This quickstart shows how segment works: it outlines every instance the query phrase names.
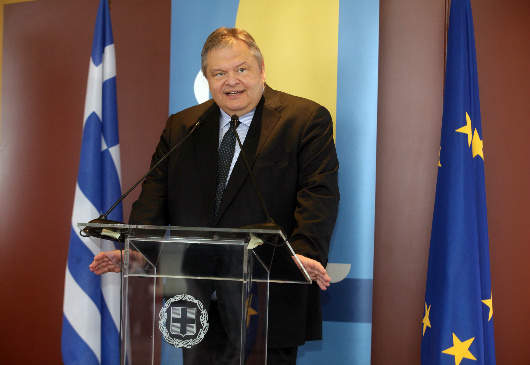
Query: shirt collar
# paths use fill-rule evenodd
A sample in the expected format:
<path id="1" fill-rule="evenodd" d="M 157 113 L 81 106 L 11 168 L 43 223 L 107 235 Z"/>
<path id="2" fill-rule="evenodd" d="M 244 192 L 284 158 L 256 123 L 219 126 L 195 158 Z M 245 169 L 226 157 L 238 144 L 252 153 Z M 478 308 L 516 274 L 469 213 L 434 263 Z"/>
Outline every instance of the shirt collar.
<path id="1" fill-rule="evenodd" d="M 239 117 L 239 119 L 240 123 L 244 124 L 248 127 L 250 127 L 254 114 L 256 109 L 254 107 L 254 109 L 244 115 Z M 225 127 L 231 120 L 231 117 L 220 108 L 220 124 L 221 128 Z"/>

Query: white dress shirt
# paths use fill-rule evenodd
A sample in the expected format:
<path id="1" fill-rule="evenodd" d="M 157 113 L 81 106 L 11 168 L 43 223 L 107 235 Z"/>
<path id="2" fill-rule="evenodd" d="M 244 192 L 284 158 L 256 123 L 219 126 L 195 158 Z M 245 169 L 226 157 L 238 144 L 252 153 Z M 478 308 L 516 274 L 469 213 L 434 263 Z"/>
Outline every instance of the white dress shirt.
<path id="1" fill-rule="evenodd" d="M 238 134 L 242 144 L 244 144 L 245 139 L 251 124 L 255 111 L 255 109 L 244 115 L 239 117 L 240 124 L 236 130 L 237 134 Z M 225 133 L 227 132 L 230 126 L 231 117 L 220 108 L 219 131 L 219 147 Z M 240 148 L 238 143 L 236 139 L 235 150 L 229 171 L 227 179 L 227 185 L 230 178 L 233 169 L 240 153 Z"/>

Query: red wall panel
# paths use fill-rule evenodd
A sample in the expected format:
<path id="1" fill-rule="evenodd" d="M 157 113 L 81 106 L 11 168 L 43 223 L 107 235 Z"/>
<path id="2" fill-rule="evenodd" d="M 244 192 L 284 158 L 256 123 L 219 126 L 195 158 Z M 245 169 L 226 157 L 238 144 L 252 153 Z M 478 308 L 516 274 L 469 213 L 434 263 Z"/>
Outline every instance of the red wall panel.
<path id="1" fill-rule="evenodd" d="M 530 202 L 530 144 L 527 140 L 530 136 L 530 104 L 528 100 L 530 93 L 530 45 L 528 38 L 530 31 L 530 3 L 526 0 L 512 0 L 504 2 L 483 0 L 472 1 L 474 20 L 484 141 L 486 182 L 487 194 L 493 294 L 497 364 L 530 365 L 530 349 L 527 342 L 530 337 L 530 270 L 528 263 L 530 256 L 529 210 Z"/>
<path id="2" fill-rule="evenodd" d="M 59 364 L 64 276 L 70 229 L 71 212 L 78 165 L 86 84 L 93 32 L 99 0 L 38 0 L 38 1 L 5 6 L 2 101 L 2 132 L 0 144 L 0 200 L 2 208 L 0 223 L 0 312 L 3 318 L 0 339 L 0 364 L 36 363 Z M 167 115 L 168 105 L 170 1 L 113 0 L 111 7 L 117 58 L 118 108 L 120 128 L 123 186 L 129 185 L 145 170 Z M 131 205 L 130 200 L 125 203 L 126 217 Z"/>
<path id="3" fill-rule="evenodd" d="M 421 337 L 420 326 L 423 310 L 427 262 L 434 198 L 440 135 L 443 92 L 444 42 L 445 6 L 443 1 L 406 0 L 402 1 L 382 1 L 380 9 L 380 50 L 379 73 L 378 128 L 374 271 L 372 352 L 372 364 L 419 364 L 420 341 Z"/>

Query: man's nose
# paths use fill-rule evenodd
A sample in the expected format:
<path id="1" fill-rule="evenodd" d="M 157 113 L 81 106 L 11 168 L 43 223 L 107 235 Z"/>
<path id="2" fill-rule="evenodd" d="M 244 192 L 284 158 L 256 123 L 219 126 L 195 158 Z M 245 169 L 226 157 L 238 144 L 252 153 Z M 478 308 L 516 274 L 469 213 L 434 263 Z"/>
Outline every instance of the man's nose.
<path id="1" fill-rule="evenodd" d="M 236 73 L 230 72 L 228 74 L 227 80 L 227 84 L 230 85 L 236 85 L 239 81 L 239 80 Z"/>

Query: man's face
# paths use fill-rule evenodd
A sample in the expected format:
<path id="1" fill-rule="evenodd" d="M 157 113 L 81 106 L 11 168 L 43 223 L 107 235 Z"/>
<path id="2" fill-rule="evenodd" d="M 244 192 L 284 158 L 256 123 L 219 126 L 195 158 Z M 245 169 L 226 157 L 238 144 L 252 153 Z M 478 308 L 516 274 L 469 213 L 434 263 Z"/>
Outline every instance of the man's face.
<path id="1" fill-rule="evenodd" d="M 214 100 L 224 112 L 230 115 L 236 114 L 241 116 L 249 112 L 256 107 L 263 93 L 265 78 L 265 74 L 263 65 L 260 66 L 248 47 L 243 41 L 236 41 L 232 45 L 224 47 L 212 49 L 206 56 L 206 77 L 208 81 L 210 92 Z"/>

